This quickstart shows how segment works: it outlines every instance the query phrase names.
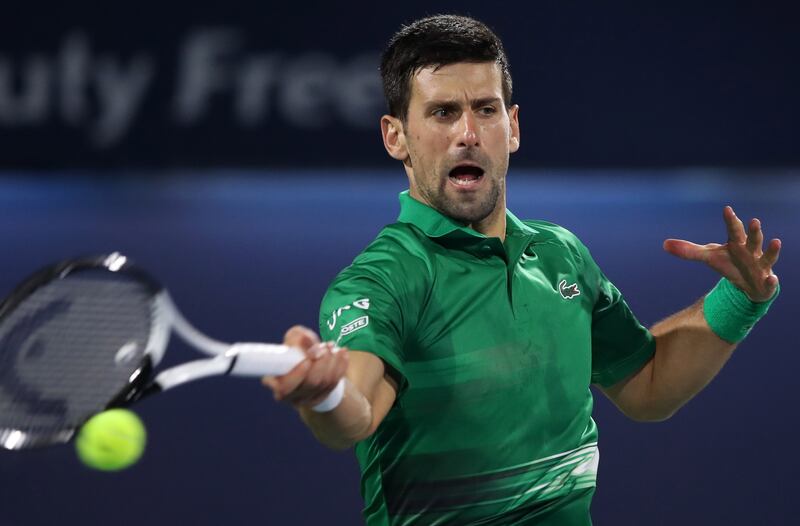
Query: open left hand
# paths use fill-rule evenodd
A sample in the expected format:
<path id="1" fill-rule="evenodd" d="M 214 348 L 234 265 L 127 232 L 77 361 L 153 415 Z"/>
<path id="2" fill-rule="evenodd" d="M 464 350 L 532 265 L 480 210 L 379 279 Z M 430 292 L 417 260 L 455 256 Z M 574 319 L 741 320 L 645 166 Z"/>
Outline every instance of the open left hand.
<path id="1" fill-rule="evenodd" d="M 771 298 L 776 290 L 779 280 L 772 270 L 778 258 L 782 242 L 778 239 L 772 239 L 768 244 L 766 252 L 762 251 L 764 238 L 760 221 L 752 218 L 746 233 L 743 224 L 730 206 L 725 206 L 723 216 L 727 227 L 728 241 L 724 244 L 712 243 L 700 245 L 685 240 L 669 239 L 664 241 L 664 249 L 671 254 L 684 259 L 704 262 L 740 289 L 754 302 L 762 302 Z"/>

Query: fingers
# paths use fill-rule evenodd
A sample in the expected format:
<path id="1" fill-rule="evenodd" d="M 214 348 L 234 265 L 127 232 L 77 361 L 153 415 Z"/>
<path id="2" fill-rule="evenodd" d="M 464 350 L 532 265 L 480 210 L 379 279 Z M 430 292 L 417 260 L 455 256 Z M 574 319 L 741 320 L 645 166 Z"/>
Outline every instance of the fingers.
<path id="1" fill-rule="evenodd" d="M 305 378 L 312 363 L 308 360 L 303 360 L 288 373 L 279 377 L 266 376 L 262 378 L 262 384 L 272 390 L 276 400 L 282 400 L 286 395 L 295 391 Z M 319 338 L 314 331 L 301 325 L 297 325 L 290 328 L 284 335 L 284 345 L 300 349 L 307 353 L 316 345 L 319 344 Z"/>
<path id="2" fill-rule="evenodd" d="M 323 401 L 336 386 L 341 378 L 345 376 L 349 362 L 346 350 L 338 350 L 334 352 L 333 347 L 327 353 L 323 354 L 309 372 L 303 385 L 304 391 L 302 395 L 298 392 L 294 399 L 288 400 L 297 405 L 303 405 L 314 406 Z"/>
<path id="3" fill-rule="evenodd" d="M 759 219 L 755 218 L 750 221 L 746 244 L 748 251 L 758 258 L 761 268 L 769 270 L 774 266 L 778 259 L 781 247 L 781 241 L 778 239 L 774 239 L 769 242 L 766 252 L 762 252 L 764 237 L 761 223 Z"/>
<path id="4" fill-rule="evenodd" d="M 293 347 L 306 351 L 314 345 L 320 343 L 318 335 L 312 330 L 299 324 L 290 328 L 284 335 L 284 344 Z"/>
<path id="5" fill-rule="evenodd" d="M 758 258 L 762 269 L 770 269 L 774 266 L 778 259 L 781 247 L 781 241 L 778 239 L 773 239 L 769 242 L 766 252 L 762 252 L 764 239 L 762 226 L 759 219 L 755 218 L 750 221 L 746 244 L 748 251 Z"/>
<path id="6" fill-rule="evenodd" d="M 717 244 L 699 245 L 685 240 L 671 239 L 666 239 L 663 244 L 664 250 L 673 255 L 682 259 L 696 261 L 707 261 L 710 251 L 721 246 Z"/>
<path id="7" fill-rule="evenodd" d="M 760 261 L 762 268 L 766 269 L 770 269 L 774 266 L 778 259 L 780 253 L 781 247 L 781 243 L 780 239 L 772 239 L 769 243 L 766 251 L 761 258 Z"/>
<path id="8" fill-rule="evenodd" d="M 288 373 L 279 377 L 262 377 L 262 384 L 268 387 L 272 390 L 276 400 L 283 400 L 289 394 L 296 390 L 304 380 L 312 364 L 308 359 L 301 362 Z"/>
<path id="9" fill-rule="evenodd" d="M 765 285 L 770 292 L 771 290 L 770 298 L 774 293 L 776 288 L 777 288 L 779 281 L 778 277 L 774 274 L 770 274 L 765 281 Z"/>
<path id="10" fill-rule="evenodd" d="M 338 350 L 332 342 L 315 344 L 306 350 L 308 357 L 291 371 L 285 375 L 278 377 L 263 377 L 262 383 L 273 391 L 275 399 L 285 401 L 296 406 L 313 406 L 325 399 L 345 375 L 349 361 L 347 349 Z"/>
<path id="11" fill-rule="evenodd" d="M 746 244 L 749 251 L 758 257 L 762 256 L 763 235 L 760 220 L 754 218 L 750 222 L 748 231 Z"/>
<path id="12" fill-rule="evenodd" d="M 346 373 L 348 362 L 348 354 L 346 349 L 338 349 L 331 343 L 325 343 L 314 347 L 314 355 L 312 365 L 300 386 L 294 391 L 286 395 L 284 400 L 296 406 L 313 406 L 324 400 L 331 391 L 335 388 L 339 381 Z"/>
<path id="13" fill-rule="evenodd" d="M 723 212 L 723 216 L 727 229 L 729 242 L 741 244 L 745 243 L 746 239 L 746 236 L 743 223 L 736 215 L 732 207 L 726 206 Z"/>
<path id="14" fill-rule="evenodd" d="M 750 220 L 746 234 L 744 225 L 730 206 L 725 206 L 723 213 L 729 241 L 724 245 L 713 243 L 701 245 L 678 239 L 667 239 L 664 243 L 664 249 L 671 254 L 683 259 L 703 262 L 733 283 L 753 301 L 765 301 L 772 297 L 778 285 L 778 279 L 773 272 L 773 267 L 777 261 L 781 250 L 781 240 L 772 239 L 764 250 L 764 236 L 761 221 L 756 218 Z"/>

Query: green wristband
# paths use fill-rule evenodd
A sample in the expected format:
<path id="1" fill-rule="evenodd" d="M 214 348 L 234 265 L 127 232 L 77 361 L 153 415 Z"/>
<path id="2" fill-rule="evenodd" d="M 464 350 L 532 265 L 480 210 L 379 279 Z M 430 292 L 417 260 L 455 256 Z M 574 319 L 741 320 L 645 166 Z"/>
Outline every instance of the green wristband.
<path id="1" fill-rule="evenodd" d="M 717 284 L 705 297 L 703 307 L 704 316 L 708 324 L 714 333 L 722 339 L 731 343 L 737 343 L 744 339 L 757 321 L 766 314 L 770 306 L 779 293 L 779 287 L 769 300 L 757 303 L 750 300 L 745 293 L 740 290 L 726 278 L 722 278 Z"/>

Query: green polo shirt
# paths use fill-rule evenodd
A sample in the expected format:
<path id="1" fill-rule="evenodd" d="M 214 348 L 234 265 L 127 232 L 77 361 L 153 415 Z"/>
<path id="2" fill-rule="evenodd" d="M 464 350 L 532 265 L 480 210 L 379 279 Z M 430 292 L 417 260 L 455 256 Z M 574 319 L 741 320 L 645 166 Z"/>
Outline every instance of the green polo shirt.
<path id="1" fill-rule="evenodd" d="M 612 385 L 639 369 L 654 353 L 654 338 L 633 316 L 618 290 L 607 280 L 576 236 L 551 222 L 521 221 L 507 211 L 506 241 L 483 236 L 402 193 L 399 221 L 384 228 L 375 240 L 334 280 L 321 303 L 320 335 L 350 349 L 370 352 L 381 358 L 400 384 L 396 402 L 375 433 L 354 448 L 361 468 L 367 525 L 433 524 L 525 524 L 555 504 L 592 493 L 598 459 L 596 427 L 591 417 L 593 401 L 589 384 Z"/>

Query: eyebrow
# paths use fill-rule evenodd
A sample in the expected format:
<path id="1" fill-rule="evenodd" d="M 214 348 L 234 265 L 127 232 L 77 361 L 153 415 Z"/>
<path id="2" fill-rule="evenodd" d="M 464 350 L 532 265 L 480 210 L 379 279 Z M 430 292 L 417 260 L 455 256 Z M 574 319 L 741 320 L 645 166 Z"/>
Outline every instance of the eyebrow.
<path id="1" fill-rule="evenodd" d="M 501 98 L 497 97 L 485 97 L 487 98 L 482 98 L 472 101 L 472 107 L 481 107 L 501 103 Z"/>
<path id="2" fill-rule="evenodd" d="M 425 104 L 426 108 L 440 107 L 445 108 L 456 108 L 460 106 L 460 101 L 456 99 L 440 99 L 436 100 L 433 100 Z M 475 99 L 470 101 L 470 107 L 481 107 L 489 105 L 501 103 L 501 98 L 497 97 L 486 97 Z"/>

